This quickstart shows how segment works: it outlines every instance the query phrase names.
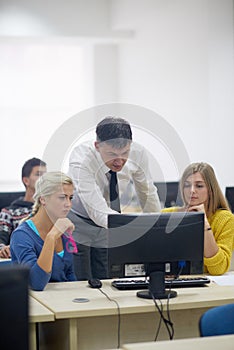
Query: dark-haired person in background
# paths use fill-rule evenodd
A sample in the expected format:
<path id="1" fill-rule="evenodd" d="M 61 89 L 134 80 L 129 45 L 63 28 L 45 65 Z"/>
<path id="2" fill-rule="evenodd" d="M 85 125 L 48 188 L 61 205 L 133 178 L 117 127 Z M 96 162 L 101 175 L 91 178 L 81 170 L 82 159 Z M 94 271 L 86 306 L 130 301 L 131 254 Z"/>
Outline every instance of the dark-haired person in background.
<path id="1" fill-rule="evenodd" d="M 35 192 L 35 183 L 42 174 L 46 172 L 46 163 L 38 158 L 32 158 L 25 162 L 22 168 L 22 181 L 25 187 L 25 196 L 20 198 L 14 201 L 7 207 L 2 209 L 0 213 L 0 258 L 10 258 L 10 237 L 12 232 L 18 225 L 20 221 L 31 213 L 34 200 L 33 201 L 33 196 Z"/>
<path id="2" fill-rule="evenodd" d="M 201 162 L 202 163 L 192 163 L 185 169 L 180 182 L 180 187 L 181 193 L 184 203 L 184 207 L 175 207 L 163 209 L 164 212 L 189 211 L 203 212 L 205 220 L 204 225 L 204 272 L 208 272 L 212 275 L 221 275 L 229 270 L 232 255 L 234 240 L 234 216 L 230 210 L 227 202 L 219 186 L 214 170 L 209 164 Z"/>
<path id="3" fill-rule="evenodd" d="M 72 151 L 69 162 L 69 173 L 73 180 L 76 186 L 72 208 L 68 216 L 75 225 L 75 230 L 73 235 L 78 245 L 78 253 L 74 255 L 74 266 L 77 277 L 80 281 L 92 278 L 107 278 L 107 226 L 108 214 L 115 214 L 120 211 L 111 205 L 109 188 L 111 175 L 110 170 L 117 175 L 119 192 L 120 196 L 124 196 L 129 189 L 129 183 L 133 182 L 140 205 L 143 212 L 156 212 L 160 211 L 160 203 L 157 192 L 150 175 L 147 155 L 145 149 L 141 146 L 132 142 L 132 133 L 130 124 L 125 120 L 121 118 L 107 117 L 98 123 L 96 130 L 96 140 L 94 143 L 90 141 L 80 144 Z M 128 204 L 131 207 L 131 197 Z"/>

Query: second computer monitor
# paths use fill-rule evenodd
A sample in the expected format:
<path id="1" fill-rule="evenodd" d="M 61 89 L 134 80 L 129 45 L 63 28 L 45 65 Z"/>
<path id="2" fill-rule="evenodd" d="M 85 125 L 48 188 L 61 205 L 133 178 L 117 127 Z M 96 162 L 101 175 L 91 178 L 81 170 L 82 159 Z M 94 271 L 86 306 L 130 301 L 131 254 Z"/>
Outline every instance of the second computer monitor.
<path id="1" fill-rule="evenodd" d="M 230 207 L 231 211 L 234 213 L 234 187 L 226 187 L 225 190 L 225 195 Z"/>
<path id="2" fill-rule="evenodd" d="M 108 266 L 110 278 L 123 277 L 131 277 L 131 265 L 139 266 L 143 265 L 146 266 L 150 277 L 152 277 L 154 272 L 158 270 L 164 274 L 178 274 L 180 267 L 184 267 L 183 274 L 198 274 L 203 273 L 204 233 L 204 213 L 176 212 L 172 213 L 138 214 L 129 215 L 119 214 L 108 215 L 108 225 L 109 229 L 108 236 Z M 139 275 L 143 275 L 144 271 L 139 271 Z"/>
<path id="3" fill-rule="evenodd" d="M 165 207 L 180 206 L 184 205 L 180 194 L 179 186 L 179 182 L 173 181 L 175 182 L 154 182 L 154 185 L 157 187 L 158 193 L 162 208 Z"/>

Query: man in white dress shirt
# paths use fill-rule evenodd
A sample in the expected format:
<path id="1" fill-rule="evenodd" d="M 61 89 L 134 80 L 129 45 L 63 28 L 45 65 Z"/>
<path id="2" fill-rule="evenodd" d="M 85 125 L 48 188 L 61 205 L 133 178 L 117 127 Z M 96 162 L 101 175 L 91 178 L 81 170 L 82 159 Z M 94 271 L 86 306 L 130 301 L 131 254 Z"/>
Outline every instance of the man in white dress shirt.
<path id="1" fill-rule="evenodd" d="M 86 142 L 79 145 L 72 151 L 69 162 L 69 174 L 73 179 L 76 186 L 72 208 L 69 214 L 69 217 L 75 225 L 75 230 L 73 234 L 78 246 L 78 253 L 74 255 L 74 264 L 76 275 L 79 280 L 86 280 L 92 278 L 96 278 L 103 279 L 108 277 L 107 266 L 107 236 L 108 214 L 117 214 L 116 209 L 111 209 L 112 205 L 110 198 L 110 171 L 117 174 L 118 190 L 121 204 L 121 197 L 128 195 L 130 181 L 134 185 L 140 206 L 143 212 L 159 212 L 161 209 L 156 187 L 154 185 L 149 172 L 148 159 L 145 149 L 141 146 L 132 142 L 132 133 L 130 124 L 125 120 L 121 118 L 107 117 L 97 124 L 96 131 L 96 142 Z M 129 206 L 131 206 L 131 197 L 129 200 Z"/>

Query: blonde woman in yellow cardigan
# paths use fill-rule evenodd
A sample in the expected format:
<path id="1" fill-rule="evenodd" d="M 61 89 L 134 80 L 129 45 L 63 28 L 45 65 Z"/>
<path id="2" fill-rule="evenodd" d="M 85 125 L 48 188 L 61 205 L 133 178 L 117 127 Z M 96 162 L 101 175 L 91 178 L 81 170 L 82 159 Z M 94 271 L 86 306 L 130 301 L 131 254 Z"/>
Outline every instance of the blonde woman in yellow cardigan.
<path id="1" fill-rule="evenodd" d="M 221 275 L 228 271 L 231 261 L 232 253 L 234 246 L 234 216 L 231 212 L 227 202 L 220 188 L 213 168 L 208 163 L 192 163 L 185 169 L 180 182 L 180 189 L 184 204 L 184 207 L 175 207 L 162 209 L 163 212 L 190 211 L 204 212 L 204 272 L 207 272 L 212 275 Z"/>

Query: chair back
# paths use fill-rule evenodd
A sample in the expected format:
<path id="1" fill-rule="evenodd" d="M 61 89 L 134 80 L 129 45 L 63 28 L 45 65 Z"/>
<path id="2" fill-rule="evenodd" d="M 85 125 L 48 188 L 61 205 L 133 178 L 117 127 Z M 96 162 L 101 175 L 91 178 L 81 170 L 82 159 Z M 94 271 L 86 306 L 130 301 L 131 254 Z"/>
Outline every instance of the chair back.
<path id="1" fill-rule="evenodd" d="M 229 334 L 234 334 L 234 304 L 225 304 L 227 305 L 218 306 L 210 309 L 204 313 L 201 317 L 199 321 L 199 325 L 200 335 L 201 337 L 210 336 L 215 336 Z"/>
<path id="2" fill-rule="evenodd" d="M 25 191 L 23 192 L 18 191 L 16 192 L 0 192 L 0 210 L 10 205 L 12 202 L 20 197 L 24 197 L 25 193 Z"/>

